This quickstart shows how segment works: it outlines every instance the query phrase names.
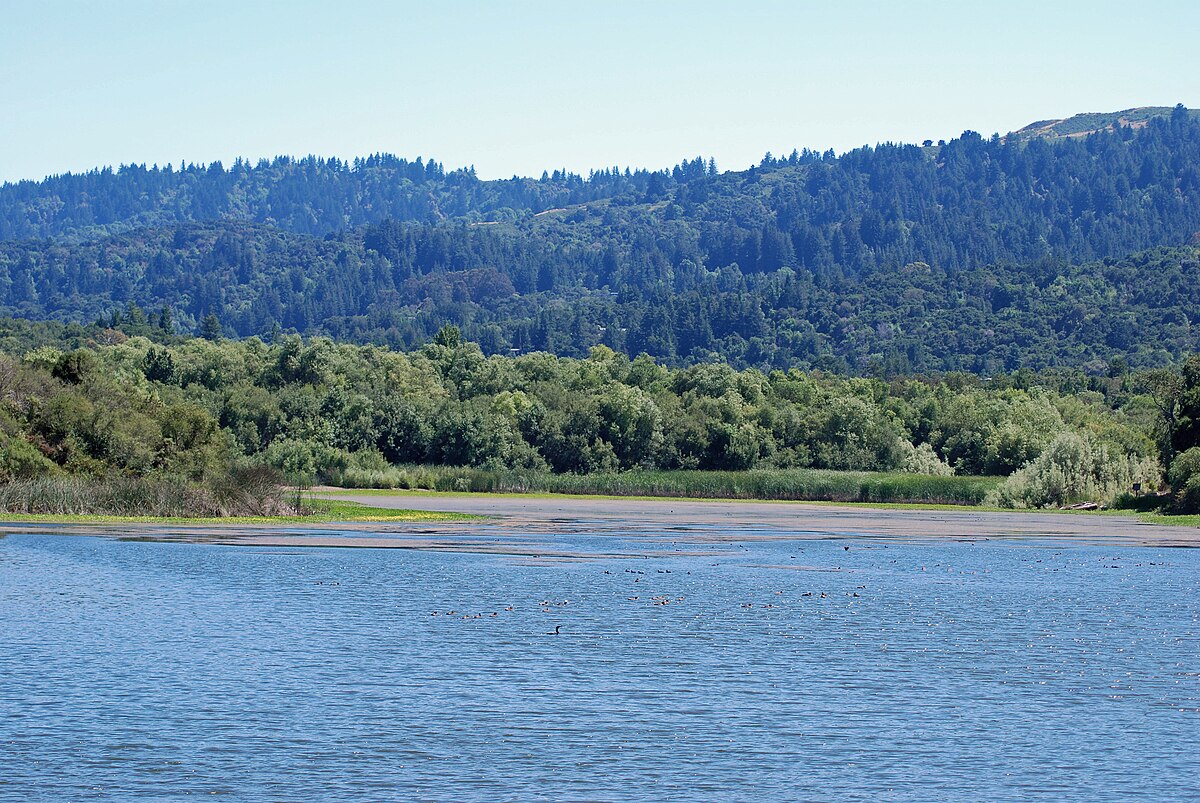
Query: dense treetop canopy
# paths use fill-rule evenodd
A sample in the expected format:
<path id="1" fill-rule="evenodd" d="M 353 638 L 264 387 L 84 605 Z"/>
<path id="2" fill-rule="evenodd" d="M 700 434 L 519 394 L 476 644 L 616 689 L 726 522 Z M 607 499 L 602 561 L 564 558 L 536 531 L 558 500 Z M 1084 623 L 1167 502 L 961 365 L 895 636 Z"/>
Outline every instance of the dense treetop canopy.
<path id="1" fill-rule="evenodd" d="M 256 338 L 215 341 L 167 334 L 150 320 L 120 330 L 0 321 L 0 450 L 17 448 L 28 460 L 0 473 L 26 470 L 198 476 L 235 460 L 250 458 L 327 477 L 349 469 L 404 464 L 435 464 L 582 473 L 640 468 L 679 469 L 823 468 L 987 475 L 1008 474 L 1039 455 L 1060 432 L 1090 432 L 1122 454 L 1154 456 L 1159 415 L 1129 377 L 1089 378 L 1078 372 L 1041 375 L 1024 372 L 985 381 L 966 373 L 931 379 L 880 380 L 791 371 L 736 370 L 722 363 L 670 369 L 645 356 L 632 359 L 598 345 L 582 360 L 541 353 L 489 357 L 449 326 L 422 349 L 408 353 L 284 335 L 271 345 Z"/>

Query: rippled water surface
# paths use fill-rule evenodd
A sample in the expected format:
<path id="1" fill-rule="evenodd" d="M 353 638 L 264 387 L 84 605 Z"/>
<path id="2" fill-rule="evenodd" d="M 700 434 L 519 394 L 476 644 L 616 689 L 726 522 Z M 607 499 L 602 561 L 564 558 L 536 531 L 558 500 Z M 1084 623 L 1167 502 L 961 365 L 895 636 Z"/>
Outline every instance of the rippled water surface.
<path id="1" fill-rule="evenodd" d="M 0 800 L 163 799 L 217 795 L 236 800 L 820 799 L 829 800 L 1183 800 L 1200 798 L 1200 552 L 1196 550 L 1024 543 L 885 542 L 867 540 L 708 542 L 563 536 L 562 548 L 610 556 L 576 561 L 399 549 L 290 549 L 126 542 L 91 537 L 15 534 L 0 539 Z"/>

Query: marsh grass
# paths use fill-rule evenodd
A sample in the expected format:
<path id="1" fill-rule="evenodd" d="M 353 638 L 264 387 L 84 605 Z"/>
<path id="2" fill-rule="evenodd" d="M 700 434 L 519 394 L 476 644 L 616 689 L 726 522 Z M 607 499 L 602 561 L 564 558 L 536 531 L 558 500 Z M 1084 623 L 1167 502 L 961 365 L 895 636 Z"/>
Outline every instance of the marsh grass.
<path id="1" fill-rule="evenodd" d="M 0 483 L 0 512 L 52 516 L 98 516 L 176 518 L 219 518 L 293 515 L 298 513 L 289 502 L 275 472 L 255 468 L 236 470 L 207 484 L 191 483 L 179 480 L 120 477 L 104 478 L 50 477 Z"/>
<path id="2" fill-rule="evenodd" d="M 634 471 L 606 474 L 579 475 L 427 466 L 409 466 L 375 470 L 346 470 L 334 484 L 347 488 L 411 489 L 449 492 L 548 493 L 592 495 L 732 499 L 978 505 L 1003 478 L 986 477 L 939 476 L 899 473 L 847 472 L 810 469 L 762 470 L 739 472 L 703 471 Z"/>
<path id="3" fill-rule="evenodd" d="M 271 515 L 210 516 L 121 515 L 88 513 L 33 513 L 0 511 L 0 516 L 6 524 L 33 523 L 49 523 L 69 525 L 150 524 L 200 525 L 205 524 L 256 525 L 348 523 L 439 523 L 476 521 L 487 517 L 473 514 L 381 508 L 354 502 L 306 497 L 303 513 L 299 514 Z M 4 534 L 0 527 L 0 538 Z"/>

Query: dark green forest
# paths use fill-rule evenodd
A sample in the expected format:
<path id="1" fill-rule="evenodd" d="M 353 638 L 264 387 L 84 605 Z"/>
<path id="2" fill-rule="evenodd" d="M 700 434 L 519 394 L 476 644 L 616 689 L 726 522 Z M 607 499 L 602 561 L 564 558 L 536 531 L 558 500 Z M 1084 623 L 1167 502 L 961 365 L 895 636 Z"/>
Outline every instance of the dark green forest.
<path id="1" fill-rule="evenodd" d="M 971 374 L 882 380 L 797 371 L 737 371 L 719 362 L 672 370 L 643 355 L 632 360 L 601 345 L 581 360 L 541 353 L 489 357 L 449 326 L 415 353 L 283 335 L 276 341 L 189 338 L 168 334 L 152 320 L 124 330 L 0 320 L 0 479 L 13 482 L 60 476 L 175 478 L 198 483 L 264 464 L 302 482 L 324 481 L 354 486 L 445 487 L 427 467 L 458 467 L 535 477 L 674 471 L 768 472 L 773 494 L 785 496 L 813 470 L 894 472 L 914 477 L 893 495 L 919 499 L 953 497 L 950 480 L 1007 475 L 988 497 L 993 504 L 1022 507 L 1058 504 L 1079 499 L 1114 500 L 1140 482 L 1147 491 L 1160 488 L 1165 469 L 1179 499 L 1200 490 L 1200 356 L 1183 367 L 1101 378 L 1074 371 L 1036 373 L 1026 370 L 985 380 Z M 959 486 L 979 502 L 979 484 Z"/>
<path id="2" fill-rule="evenodd" d="M 599 170 L 586 178 L 558 171 L 540 178 L 482 182 L 469 170 L 446 171 L 440 164 L 378 156 L 354 161 L 282 158 L 252 165 L 104 170 L 0 187 L 0 312 L 120 327 L 132 305 L 169 316 L 174 331 L 244 337 L 294 332 L 410 350 L 425 344 L 448 322 L 490 354 L 551 353 L 584 358 L 595 344 L 680 367 L 721 360 L 741 368 L 814 370 L 881 377 L 958 369 L 989 376 L 1025 368 L 1071 367 L 1098 375 L 1175 363 L 1200 347 L 1195 321 L 1200 283 L 1200 119 L 1179 107 L 1138 123 L 1053 139 L 965 135 L 946 143 L 865 147 L 845 154 L 796 152 L 743 171 L 721 173 L 711 161 L 691 159 L 668 171 Z"/>

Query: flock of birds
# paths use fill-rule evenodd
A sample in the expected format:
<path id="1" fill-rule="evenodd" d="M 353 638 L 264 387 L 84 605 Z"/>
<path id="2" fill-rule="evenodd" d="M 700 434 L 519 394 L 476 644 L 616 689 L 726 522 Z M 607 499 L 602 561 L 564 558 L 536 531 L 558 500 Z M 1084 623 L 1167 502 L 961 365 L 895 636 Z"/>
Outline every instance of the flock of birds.
<path id="1" fill-rule="evenodd" d="M 509 605 L 500 610 L 486 613 L 465 613 L 456 609 L 431 611 L 429 615 L 433 617 L 445 617 L 463 620 L 470 620 L 498 618 L 504 613 L 517 611 L 517 606 Z M 649 595 L 639 594 L 624 597 L 629 602 L 647 602 L 656 606 L 664 606 L 686 602 L 687 597 L 664 594 Z M 571 600 L 565 599 L 560 601 L 544 599 L 537 603 L 537 608 L 542 613 L 551 613 L 571 605 Z M 781 607 L 773 602 L 763 603 L 750 602 L 739 605 L 744 609 L 775 609 Z M 800 597 L 826 599 L 830 597 L 828 592 L 801 592 Z M 561 635 L 563 624 L 556 624 L 553 631 L 549 631 L 544 635 Z M 633 575 L 645 575 L 646 571 L 625 569 L 625 573 Z M 860 598 L 858 591 L 845 593 L 847 597 Z M 657 573 L 670 574 L 672 570 L 658 568 Z M 785 591 L 775 590 L 774 595 L 782 596 Z M 641 576 L 633 578 L 635 583 L 641 582 Z M 610 575 L 611 571 L 605 570 L 603 574 Z M 866 586 L 857 586 L 860 591 Z"/>

